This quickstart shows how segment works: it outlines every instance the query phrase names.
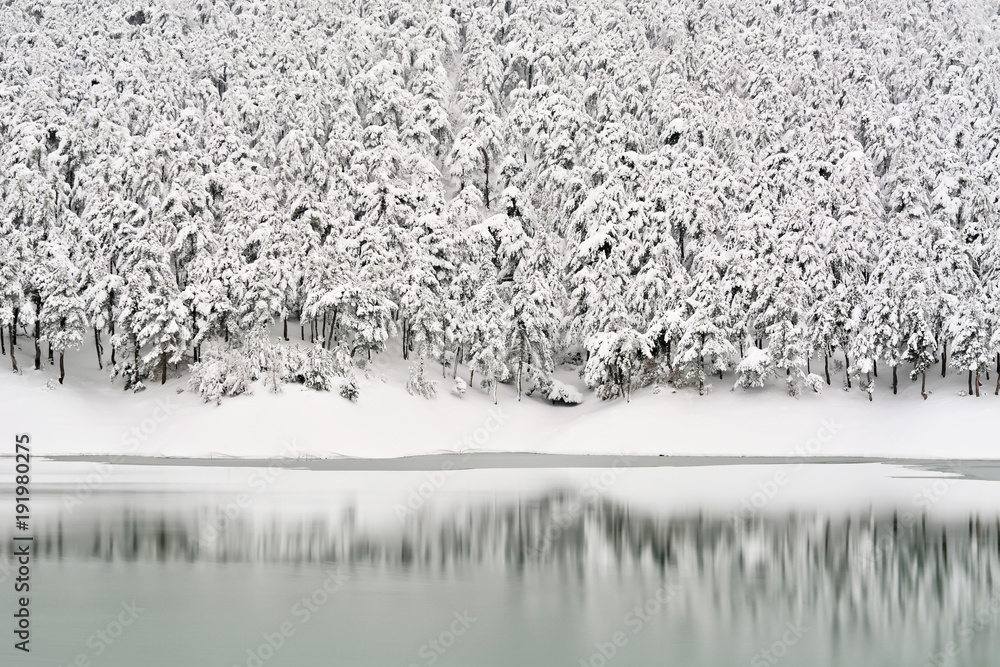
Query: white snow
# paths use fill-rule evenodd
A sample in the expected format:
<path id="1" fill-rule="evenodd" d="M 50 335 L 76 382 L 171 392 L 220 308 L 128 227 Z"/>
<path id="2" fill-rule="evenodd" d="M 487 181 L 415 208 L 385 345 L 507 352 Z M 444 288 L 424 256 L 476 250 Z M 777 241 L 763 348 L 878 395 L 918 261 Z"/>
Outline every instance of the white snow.
<path id="1" fill-rule="evenodd" d="M 319 392 L 290 384 L 277 396 L 258 383 L 253 395 L 223 399 L 221 407 L 205 403 L 174 373 L 164 386 L 152 383 L 140 394 L 125 392 L 89 359 L 86 348 L 67 356 L 67 384 L 49 383 L 59 369 L 44 363 L 42 371 L 24 370 L 23 374 L 0 373 L 0 421 L 9 432 L 30 432 L 36 456 L 79 453 L 183 457 L 346 457 L 380 458 L 463 451 L 649 455 L 874 457 L 944 459 L 1000 459 L 1000 447 L 983 425 L 997 422 L 1000 400 L 989 391 L 981 398 L 959 396 L 964 377 L 928 378 L 929 400 L 920 399 L 919 384 L 903 383 L 897 397 L 880 384 L 872 403 L 862 390 L 841 391 L 838 378 L 821 394 L 805 391 L 798 399 L 789 397 L 778 380 L 763 389 L 729 391 L 733 376 L 712 380 L 716 386 L 704 397 L 692 389 L 650 388 L 637 391 L 631 400 L 598 401 L 590 390 L 581 392 L 585 402 L 576 406 L 554 406 L 537 395 L 517 401 L 514 386 L 500 385 L 497 406 L 476 380 L 462 399 L 445 390 L 428 400 L 406 392 L 407 366 L 396 348 L 376 358 L 370 376 L 358 375 L 359 400 L 351 403 L 334 392 Z M 559 381 L 582 391 L 584 383 L 575 373 L 564 370 L 557 373 Z M 429 365 L 427 377 L 441 379 L 441 366 Z M 21 352 L 22 365 L 31 365 L 25 351 Z"/>

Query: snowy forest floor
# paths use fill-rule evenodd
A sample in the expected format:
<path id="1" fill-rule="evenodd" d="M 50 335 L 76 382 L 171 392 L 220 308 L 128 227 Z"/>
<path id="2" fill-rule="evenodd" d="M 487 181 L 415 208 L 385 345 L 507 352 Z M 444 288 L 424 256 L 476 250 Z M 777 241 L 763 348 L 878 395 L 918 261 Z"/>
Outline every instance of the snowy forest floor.
<path id="1" fill-rule="evenodd" d="M 929 400 L 921 400 L 919 383 L 911 383 L 901 369 L 899 395 L 891 394 L 889 372 L 881 373 L 872 403 L 859 388 L 844 392 L 842 371 L 821 394 L 809 392 L 796 399 L 788 396 L 779 380 L 764 389 L 730 391 L 734 377 L 714 378 L 711 391 L 702 397 L 692 388 L 651 387 L 636 391 L 631 400 L 599 401 L 572 369 L 559 369 L 556 378 L 583 391 L 583 404 L 558 407 L 536 397 L 517 399 L 514 385 L 499 385 L 497 406 L 481 387 L 470 387 L 463 398 L 452 393 L 451 368 L 443 380 L 441 366 L 430 366 L 429 375 L 440 381 L 435 399 L 408 395 L 405 385 L 409 367 L 397 345 L 376 359 L 370 373 L 358 372 L 359 399 L 353 403 L 332 392 L 321 392 L 286 384 L 282 393 L 272 394 L 259 382 L 253 394 L 224 399 L 221 405 L 207 404 L 187 386 L 188 374 L 172 370 L 165 385 L 150 380 L 142 393 L 122 392 L 121 379 L 109 383 L 107 370 L 97 370 L 93 347 L 66 354 L 66 384 L 58 385 L 58 364 L 50 365 L 44 355 L 42 370 L 32 370 L 33 342 L 22 337 L 16 354 L 23 373 L 0 372 L 0 421 L 9 431 L 31 433 L 35 455 L 116 454 L 132 457 L 383 458 L 452 452 L 531 452 L 551 454 L 597 454 L 753 457 L 860 457 L 951 460 L 1000 459 L 1000 447 L 993 430 L 1000 415 L 1000 397 L 993 395 L 994 376 L 979 398 L 964 396 L 966 377 L 951 371 L 942 379 L 939 368 L 928 374 Z M 461 365 L 458 372 L 468 380 L 468 369 Z"/>

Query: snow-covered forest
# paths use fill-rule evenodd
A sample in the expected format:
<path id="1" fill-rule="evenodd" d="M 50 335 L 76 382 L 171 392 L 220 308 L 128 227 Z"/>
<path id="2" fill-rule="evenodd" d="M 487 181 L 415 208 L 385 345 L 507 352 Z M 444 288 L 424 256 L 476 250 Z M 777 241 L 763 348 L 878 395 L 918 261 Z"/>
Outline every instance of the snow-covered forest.
<path id="1" fill-rule="evenodd" d="M 375 356 L 403 352 L 420 394 L 424 364 L 443 365 L 494 397 L 498 381 L 572 402 L 575 397 L 551 377 L 556 366 L 573 365 L 600 398 L 628 397 L 635 388 L 656 383 L 703 388 L 708 377 L 729 375 L 739 388 L 783 383 L 793 395 L 832 384 L 870 393 L 880 372 L 899 382 L 958 372 L 975 396 L 995 365 L 1000 392 L 1000 4 L 995 0 L 927 3 L 922 0 L 453 0 L 46 1 L 10 0 L 0 10 L 0 344 L 14 371 L 62 361 L 66 350 L 90 346 L 89 360 L 127 388 L 188 373 L 205 396 L 239 392 L 241 383 L 260 377 L 324 388 Z"/>

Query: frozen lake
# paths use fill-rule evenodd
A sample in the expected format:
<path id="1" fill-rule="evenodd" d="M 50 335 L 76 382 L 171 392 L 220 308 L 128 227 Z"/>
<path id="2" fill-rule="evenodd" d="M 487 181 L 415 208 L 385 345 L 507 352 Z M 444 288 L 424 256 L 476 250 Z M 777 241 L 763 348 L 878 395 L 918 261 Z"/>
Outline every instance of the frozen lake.
<path id="1" fill-rule="evenodd" d="M 34 461 L 32 520 L 36 551 L 31 573 L 32 651 L 26 656 L 11 649 L 13 489 L 0 486 L 0 592 L 3 665 L 208 666 L 591 666 L 683 665 L 688 666 L 994 666 L 1000 649 L 1000 470 L 989 463 L 739 461 L 455 456 L 391 462 L 288 462 L 287 467 L 221 461 L 134 465 L 86 460 Z M 11 480 L 12 460 L 0 458 L 0 479 Z"/>

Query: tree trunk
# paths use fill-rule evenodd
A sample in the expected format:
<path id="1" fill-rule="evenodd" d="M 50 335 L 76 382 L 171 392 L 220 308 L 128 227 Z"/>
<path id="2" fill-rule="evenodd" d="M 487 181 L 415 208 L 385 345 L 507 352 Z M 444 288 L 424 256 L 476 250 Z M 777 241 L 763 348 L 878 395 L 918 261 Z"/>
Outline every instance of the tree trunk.
<path id="1" fill-rule="evenodd" d="M 968 373 L 968 393 L 971 397 L 973 394 L 973 387 L 972 383 L 973 375 L 973 371 L 970 370 Z"/>
<path id="2" fill-rule="evenodd" d="M 166 352 L 161 353 L 161 385 L 165 384 L 167 376 L 167 364 L 168 356 Z"/>
<path id="3" fill-rule="evenodd" d="M 870 372 L 868 375 L 868 387 L 867 391 L 869 400 L 871 403 L 873 400 L 873 382 L 872 375 Z"/>
<path id="4" fill-rule="evenodd" d="M 469 386 L 471 387 L 473 386 L 473 382 L 474 370 L 472 369 L 470 369 L 470 375 Z"/>
<path id="5" fill-rule="evenodd" d="M 100 333 L 99 329 L 95 325 L 94 330 L 94 334 L 95 344 L 99 366 L 99 369 L 103 370 L 102 357 L 103 350 L 100 338 Z"/>
<path id="6" fill-rule="evenodd" d="M 12 347 L 16 344 L 17 340 L 17 336 L 16 327 L 18 321 L 19 315 L 19 308 L 15 307 L 13 310 L 13 318 L 10 327 L 9 331 L 10 337 L 10 343 Z"/>
<path id="7" fill-rule="evenodd" d="M 490 206 L 489 183 L 490 161 L 488 152 L 484 149 L 480 149 L 484 160 L 485 183 L 484 192 L 485 205 L 488 210 Z"/>
<path id="8" fill-rule="evenodd" d="M 283 338 L 287 343 L 289 339 L 288 334 L 288 324 L 287 317 L 283 317 Z"/>
<path id="9" fill-rule="evenodd" d="M 893 394 L 897 395 L 898 383 L 897 366 L 893 365 L 892 368 L 892 384 Z"/>
<path id="10" fill-rule="evenodd" d="M 872 364 L 874 378 L 878 379 L 877 362 L 878 361 L 873 360 L 873 366 Z"/>
<path id="11" fill-rule="evenodd" d="M 462 346 L 457 346 L 455 354 L 455 360 L 453 368 L 453 380 L 457 378 L 457 372 L 458 368 L 461 358 L 462 350 Z"/>
<path id="12" fill-rule="evenodd" d="M 10 342 L 10 351 L 9 349 L 13 372 L 17 373 L 18 369 L 15 353 L 15 349 L 14 344 L 16 339 L 15 336 L 15 326 L 13 322 L 8 327 L 9 338 Z"/>
<path id="13" fill-rule="evenodd" d="M 829 369 L 829 356 L 826 354 L 824 354 L 824 366 L 825 378 L 829 387 L 831 384 L 831 379 Z"/>
<path id="14" fill-rule="evenodd" d="M 975 396 L 980 398 L 980 388 L 981 384 L 980 379 L 980 373 L 976 371 L 975 378 Z"/>
<path id="15" fill-rule="evenodd" d="M 64 352 L 62 349 L 59 354 L 59 368 L 60 370 L 59 383 L 62 384 L 64 383 L 65 374 L 64 361 Z"/>
<path id="16" fill-rule="evenodd" d="M 331 321 L 327 337 L 324 346 L 326 349 L 330 349 L 332 344 L 332 340 L 334 332 L 334 323 L 335 322 Z M 336 320 L 336 312 L 333 319 Z M 324 317 L 324 323 L 325 321 L 325 315 Z"/>
<path id="17" fill-rule="evenodd" d="M 1000 395 L 1000 374 L 998 374 L 996 389 L 995 391 L 995 395 Z"/>
<path id="18" fill-rule="evenodd" d="M 848 389 L 852 388 L 850 373 L 850 366 L 849 357 L 845 349 L 845 372 L 847 385 Z"/>
<path id="19" fill-rule="evenodd" d="M 520 403 L 522 393 L 521 382 L 523 366 L 524 348 L 524 338 L 522 334 L 520 339 L 517 378 L 517 399 Z"/>
<path id="20" fill-rule="evenodd" d="M 5 340 L 4 333 L 2 325 L 0 325 L 0 355 L 6 355 L 6 350 L 4 340 Z"/>
<path id="21" fill-rule="evenodd" d="M 304 343 L 304 325 L 300 320 L 300 333 L 301 339 Z"/>
<path id="22" fill-rule="evenodd" d="M 922 378 L 921 393 L 925 401 L 928 396 L 926 390 L 926 371 L 922 372 Z"/>
<path id="23" fill-rule="evenodd" d="M 48 360 L 50 364 L 50 365 L 54 365 L 53 348 L 51 342 L 48 345 Z"/>
<path id="24" fill-rule="evenodd" d="M 39 341 L 40 331 L 40 322 L 36 318 L 34 325 L 34 346 L 35 350 L 34 367 L 35 370 L 41 370 L 41 350 Z"/>
<path id="25" fill-rule="evenodd" d="M 945 342 L 943 346 L 941 358 L 941 364 L 942 366 L 941 370 L 941 374 L 942 378 L 946 377 L 947 363 L 947 342 Z"/>

